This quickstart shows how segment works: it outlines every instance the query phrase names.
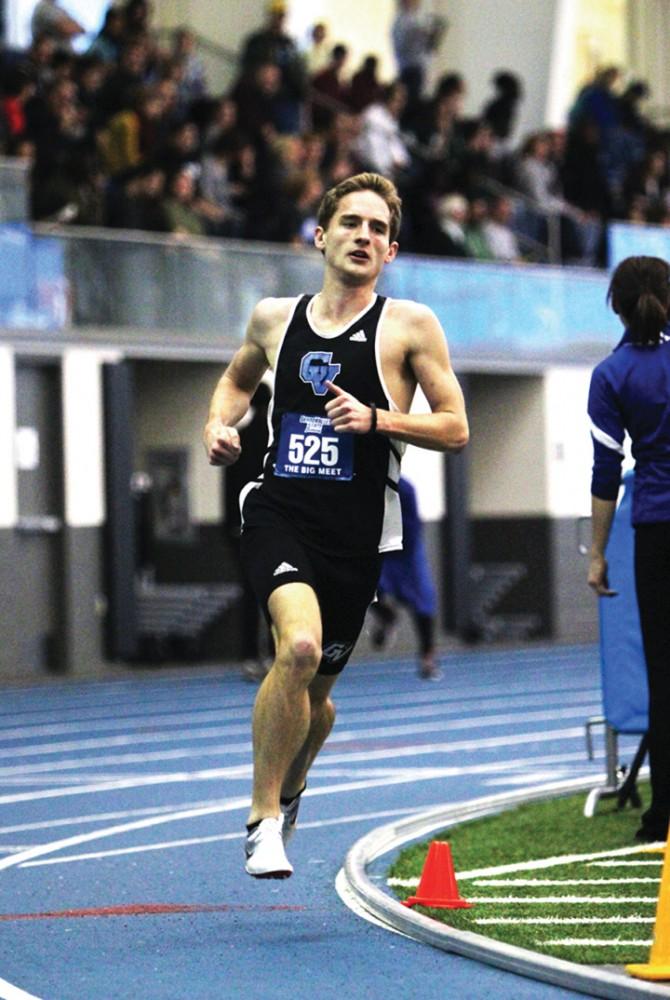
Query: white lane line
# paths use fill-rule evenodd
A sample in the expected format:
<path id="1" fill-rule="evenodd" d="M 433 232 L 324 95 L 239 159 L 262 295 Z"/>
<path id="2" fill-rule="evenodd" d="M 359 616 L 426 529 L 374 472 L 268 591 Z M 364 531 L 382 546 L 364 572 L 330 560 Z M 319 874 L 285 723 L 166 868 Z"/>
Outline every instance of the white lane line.
<path id="1" fill-rule="evenodd" d="M 539 916 L 529 917 L 500 917 L 478 918 L 473 921 L 479 925 L 548 925 L 588 925 L 595 924 L 599 925 L 640 924 L 654 924 L 655 916 L 632 915 L 626 916 L 543 917 Z"/>
<path id="2" fill-rule="evenodd" d="M 536 779 L 539 766 L 552 768 L 540 773 L 547 773 L 554 782 L 567 770 L 571 773 L 574 762 L 585 763 L 583 751 L 568 753 L 502 760 L 479 765 L 451 766 L 444 768 L 444 776 L 499 772 L 507 775 L 502 784 L 526 783 L 531 777 Z M 372 776 L 378 773 L 387 774 L 392 768 L 357 767 L 358 763 L 377 759 L 371 754 L 347 752 L 337 754 L 324 754 L 314 764 L 321 776 Z M 138 772 L 132 770 L 124 771 L 115 770 L 108 772 L 82 772 L 60 776 L 46 774 L 39 777 L 4 779 L 3 784 L 23 787 L 31 785 L 41 787 L 51 784 L 72 783 L 78 784 L 115 782 L 134 778 Z M 394 748 L 394 758 L 400 759 L 423 754 L 426 745 L 420 745 L 418 754 L 414 745 Z M 245 765 L 235 765 L 229 773 L 230 778 L 245 777 Z M 604 751 L 598 751 L 586 766 L 589 771 L 604 758 Z M 160 779 L 166 772 L 145 772 L 141 774 L 142 779 Z M 426 769 L 426 765 L 416 764 L 413 769 L 419 780 Z M 411 769 L 408 764 L 397 769 L 405 773 Z M 519 775 L 509 775 L 510 771 L 519 771 Z"/>
<path id="3" fill-rule="evenodd" d="M 479 887 L 512 886 L 517 887 L 553 886 L 602 885 L 659 884 L 659 878 L 648 877 L 624 877 L 626 878 L 595 879 L 475 879 L 472 884 Z"/>
<path id="4" fill-rule="evenodd" d="M 587 938 L 569 938 L 564 938 L 543 940 L 541 944 L 556 946 L 579 946 L 600 947 L 604 948 L 621 946 L 624 947 L 650 947 L 653 942 L 651 938 L 647 939 L 625 939 L 619 938 L 609 939 Z M 538 938 L 536 944 L 541 942 Z"/>
<path id="5" fill-rule="evenodd" d="M 159 716 L 146 715 L 130 719 L 116 717 L 41 726 L 12 727 L 4 730 L 0 726 L 0 743 L 39 738 L 41 746 L 68 747 L 69 743 L 45 744 L 44 739 L 49 736 L 72 735 L 79 732 L 127 730 L 126 739 L 183 737 L 195 732 L 228 735 L 247 731 L 252 705 L 239 711 L 225 710 L 175 713 Z M 376 708 L 370 712 L 339 710 L 338 721 L 347 725 L 394 719 L 406 719 L 409 713 L 413 718 L 448 717 L 454 714 L 463 715 L 468 712 L 489 712 L 495 709 L 509 709 L 510 701 L 509 697 L 490 699 L 484 704 L 471 700 L 460 701 L 451 697 L 448 701 L 433 697 L 427 700 L 428 704 L 418 704 L 414 698 L 408 707 Z M 556 695 L 555 711 L 566 710 L 566 702 L 576 701 L 572 714 L 587 714 L 597 709 L 597 694 L 589 692 L 590 697 Z M 532 695 L 514 701 L 515 714 L 526 714 L 532 705 L 540 703 L 545 711 L 550 708 L 547 697 Z M 73 746 L 88 744 L 90 740 L 72 741 Z M 217 727 L 203 728 L 202 723 L 220 723 Z M 245 721 L 244 727 L 233 724 L 236 719 Z M 164 734 L 154 732 L 162 727 L 170 731 Z M 115 745 L 111 736 L 97 738 L 110 740 L 109 745 Z M 152 732 L 148 734 L 140 732 L 150 727 Z M 14 752 L 18 753 L 27 748 L 17 748 Z"/>
<path id="6" fill-rule="evenodd" d="M 92 794 L 117 789 L 126 789 L 173 783 L 216 780 L 224 777 L 230 779 L 249 777 L 251 770 L 251 764 L 237 767 L 208 769 L 190 771 L 159 773 L 135 777 L 131 776 L 94 781 L 88 785 L 76 785 L 60 788 L 50 788 L 29 792 L 0 795 L 0 805 L 83 794 Z M 463 767 L 444 767 L 439 769 L 439 775 L 446 777 L 483 773 L 498 769 L 528 767 L 528 757 L 510 762 L 501 761 Z M 350 763 L 389 758 L 389 750 L 331 754 L 326 749 L 316 763 L 317 767 L 334 763 Z M 412 757 L 459 751 L 463 744 L 434 744 L 415 747 L 393 747 L 393 759 L 406 759 Z M 505 745 L 517 745 L 524 742 L 521 737 L 517 736 L 494 743 L 498 747 Z M 568 755 L 551 755 L 550 759 L 565 759 L 570 757 L 583 761 L 585 755 L 581 752 Z M 583 737 L 583 730 L 566 730 L 564 738 Z M 593 765 L 585 764 L 579 771 L 585 774 L 592 773 Z M 530 742 L 542 742 L 538 734 L 532 734 Z M 557 739 L 557 732 L 542 734 L 553 740 Z M 471 749 L 478 749 L 485 740 L 474 743 Z M 430 769 L 431 775 L 436 769 Z M 50 779 L 46 775 L 45 782 Z"/>
<path id="7" fill-rule="evenodd" d="M 249 724 L 197 729 L 175 733 L 125 734 L 119 736 L 38 744 L 15 748 L 11 751 L 13 759 L 45 756 L 76 751 L 147 744 L 174 743 L 181 739 L 190 742 L 246 735 L 249 731 Z M 447 724 L 450 731 L 467 730 L 497 726 L 512 726 L 519 723 L 556 722 L 582 717 L 597 710 L 597 706 L 591 705 L 550 711 L 520 712 L 452 719 Z M 363 731 L 348 729 L 334 731 L 329 740 L 333 743 L 364 739 L 382 739 L 393 736 L 442 731 L 445 727 L 444 718 L 438 718 L 429 723 L 410 723 L 401 726 L 377 727 L 372 733 L 368 727 L 375 721 L 374 712 L 357 720 L 366 725 Z M 54 766 L 67 767 L 72 761 L 64 760 L 55 765 L 48 763 L 0 768 L 0 776 L 34 772 Z M 179 749 L 169 751 L 167 755 L 180 753 L 209 755 L 213 752 L 222 753 L 221 745 L 215 748 Z M 97 758 L 85 758 L 86 762 L 96 763 Z M 435 716 L 435 711 L 426 713 Z"/>
<path id="8" fill-rule="evenodd" d="M 241 768 L 234 768 L 235 774 L 229 773 L 227 768 L 210 769 L 205 771 L 175 772 L 164 775 L 154 775 L 103 781 L 86 785 L 76 785 L 68 787 L 49 788 L 38 791 L 0 795 L 0 805 L 12 804 L 25 801 L 35 801 L 84 794 L 92 794 L 124 789 L 139 788 L 168 784 L 218 780 L 223 778 L 248 777 L 251 773 L 251 764 Z"/>
<path id="9" fill-rule="evenodd" d="M 0 1000 L 41 1000 L 34 995 L 27 992 L 0 978 Z"/>
<path id="10" fill-rule="evenodd" d="M 26 697 L 18 703 L 11 690 L 5 689 L 4 706 L 11 706 L 0 711 L 0 726 L 6 718 L 14 728 L 18 719 L 35 720 L 32 724 L 48 724 L 47 719 L 57 713 L 58 724 L 66 713 L 76 714 L 76 720 L 119 717 L 124 713 L 149 718 L 164 705 L 166 711 L 174 711 L 175 701 L 185 708 L 204 704 L 209 707 L 213 701 L 225 698 L 227 709 L 244 709 L 251 706 L 254 692 L 237 690 L 229 677 L 223 675 L 207 687 L 200 686 L 196 677 L 188 677 L 188 682 L 175 688 L 172 692 L 158 689 L 166 680 L 159 675 L 144 683 L 139 678 L 130 685 L 111 683 L 108 691 L 100 691 L 100 696 L 92 700 L 88 682 L 84 693 L 78 696 L 71 692 L 64 699 L 63 692 L 50 693 L 45 700 L 42 688 L 30 688 L 21 692 Z M 520 673 L 517 666 L 501 678 L 500 669 L 494 665 L 486 667 L 477 656 L 470 659 L 478 663 L 478 679 L 486 692 L 473 697 L 471 686 L 472 662 L 457 662 L 450 656 L 442 656 L 441 661 L 449 671 L 448 685 L 432 685 L 430 694 L 418 680 L 415 688 L 398 694 L 395 683 L 392 689 L 375 688 L 379 699 L 397 701 L 398 697 L 413 700 L 446 699 L 458 702 L 462 693 L 469 699 L 482 701 L 492 697 L 522 698 L 528 694 L 528 679 Z M 573 674 L 563 671 L 560 689 L 551 679 L 548 665 L 563 666 L 563 660 L 551 657 L 542 660 L 543 676 L 550 682 L 544 685 L 541 677 L 534 676 L 532 687 L 535 694 L 545 698 L 568 693 L 583 692 L 597 698 L 600 692 L 596 664 L 593 680 L 585 680 L 583 669 Z M 366 678 L 358 678 L 354 669 L 348 674 L 349 690 L 340 690 L 339 697 L 343 704 L 369 704 L 369 695 L 358 690 L 356 683 L 358 679 L 365 681 L 373 674 L 368 664 L 360 663 L 361 669 L 366 671 Z M 399 673 L 396 665 L 387 663 L 382 672 L 375 675 L 395 682 Z M 414 663 L 401 669 L 401 674 L 414 674 Z M 38 701 L 46 701 L 43 707 L 34 707 Z M 518 660 L 518 651 L 514 651 L 515 665 Z M 509 661 L 501 665 L 509 667 Z"/>
<path id="11" fill-rule="evenodd" d="M 244 839 L 247 833 L 243 830 L 222 834 L 188 838 L 163 842 L 135 845 L 130 847 L 70 855 L 64 857 L 50 858 L 24 862 L 18 867 L 26 868 L 91 860 L 98 860 L 110 857 L 164 850 L 224 841 Z M 323 820 L 300 823 L 299 830 L 318 829 L 325 827 L 407 815 L 417 811 L 418 807 L 415 807 L 356 814 Z"/>
<path id="12" fill-rule="evenodd" d="M 72 735 L 81 732 L 100 732 L 120 730 L 145 730 L 149 727 L 153 730 L 164 728 L 186 730 L 204 723 L 220 723 L 225 726 L 236 720 L 248 719 L 251 713 L 252 704 L 241 707 L 174 712 L 153 715 L 149 711 L 142 715 L 122 716 L 97 716 L 89 720 L 44 724 L 32 723 L 17 727 L 15 719 L 11 727 L 0 726 L 0 742 Z M 524 711 L 536 704 L 546 709 L 553 698 L 547 695 L 522 693 L 513 698 L 510 694 L 503 698 L 495 697 L 459 698 L 451 693 L 447 694 L 417 692 L 413 694 L 393 695 L 385 699 L 385 705 L 396 705 L 400 707 L 373 707 L 357 715 L 354 704 L 340 709 L 338 718 L 350 724 L 376 719 L 407 718 L 408 711 L 415 718 L 439 714 L 446 715 L 509 709 L 512 702 L 515 710 Z M 598 700 L 598 692 L 590 688 L 582 692 L 554 692 L 555 708 L 564 708 L 573 701 L 584 709 Z M 361 710 L 365 707 L 363 698 L 357 695 L 355 701 L 361 703 Z"/>
<path id="13" fill-rule="evenodd" d="M 539 770 L 534 767 L 532 759 L 529 759 L 525 770 L 515 776 L 504 776 L 488 779 L 483 782 L 484 786 L 492 788 L 516 786 L 524 786 L 532 780 L 535 784 L 544 784 L 553 781 L 571 777 L 572 769 L 549 769 Z"/>
<path id="14" fill-rule="evenodd" d="M 59 826 L 75 825 L 143 815 L 152 815 L 184 808 L 190 808 L 214 804 L 224 800 L 218 799 L 206 799 L 193 802 L 180 803 L 169 806 L 131 809 L 118 812 L 90 813 L 84 815 L 38 822 L 9 825 L 0 828 L 0 835 L 4 835 Z M 441 769 L 444 777 L 453 777 L 479 774 L 493 770 L 502 771 L 528 767 L 528 757 L 522 757 L 488 764 L 446 768 Z M 583 762 L 584 756 L 583 751 L 573 753 L 544 756 L 536 759 L 539 764 L 563 764 L 576 761 Z M 372 774 L 384 773 L 365 768 L 345 771 L 340 776 L 368 777 Z M 101 785 L 98 780 L 90 791 L 103 791 L 113 787 L 111 783 L 124 780 L 121 776 L 105 778 L 109 784 Z M 334 774 L 334 770 L 327 765 L 323 767 L 318 759 L 315 763 L 315 773 L 320 777 Z M 172 779 L 172 775 L 144 775 L 143 780 L 152 782 Z M 417 780 L 421 780 L 426 772 L 424 767 L 413 768 Z M 247 772 L 225 776 L 233 780 L 237 777 L 246 778 L 251 774 L 249 765 Z M 50 798 L 61 794 L 62 789 L 51 790 Z M 662 860 L 657 862 L 639 862 L 643 864 L 662 864 Z M 188 775 L 182 776 L 184 780 L 189 780 Z M 220 777 L 220 772 L 216 770 L 215 775 Z M 598 754 L 595 759 L 599 759 L 603 754 Z M 395 752 L 394 756 L 405 756 Z"/>
<path id="15" fill-rule="evenodd" d="M 0 828 L 0 835 L 70 826 L 80 826 L 88 824 L 120 819 L 126 819 L 132 816 L 142 816 L 155 815 L 187 809 L 219 804 L 223 804 L 227 800 L 220 798 L 178 803 L 165 806 L 157 806 L 99 813 L 89 813 L 83 815 L 52 819 L 29 823 L 17 824 Z"/>
<path id="16" fill-rule="evenodd" d="M 151 694 L 151 704 L 135 699 L 124 704 L 104 702 L 89 707 L 77 705 L 68 706 L 54 701 L 48 708 L 36 710 L 0 712 L 0 738 L 13 738 L 22 734 L 44 736 L 78 731 L 121 728 L 125 726 L 168 725 L 227 720 L 248 717 L 254 704 L 251 696 L 239 700 L 232 696 L 228 686 L 209 693 L 203 691 L 165 698 Z M 462 705 L 464 712 L 509 707 L 510 701 L 519 708 L 538 703 L 545 707 L 553 700 L 562 705 L 569 701 L 594 702 L 600 698 L 600 688 L 597 684 L 579 685 L 539 690 L 535 683 L 533 693 L 529 693 L 527 684 L 518 684 L 511 680 L 510 684 L 487 685 L 485 693 L 473 695 L 471 689 L 467 689 L 463 698 L 450 682 L 448 687 L 431 686 L 430 692 L 424 686 L 408 691 L 389 690 L 377 692 L 376 709 L 382 710 L 382 706 L 409 706 L 434 703 L 458 710 Z M 342 714 L 359 708 L 364 711 L 370 702 L 369 695 L 339 689 L 338 700 Z M 30 717 L 55 714 L 58 721 L 28 721 Z M 225 700 L 225 705 L 218 709 L 211 709 L 212 701 Z M 77 713 L 72 721 L 63 721 L 63 713 Z M 179 701 L 181 711 L 175 711 L 174 700 Z M 24 725 L 17 725 L 17 719 L 26 717 Z"/>
<path id="17" fill-rule="evenodd" d="M 251 751 L 251 742 L 239 744 L 224 744 L 208 748 L 190 749 L 182 748 L 173 750 L 138 754 L 119 754 L 96 758 L 90 757 L 72 759 L 0 769 L 0 779 L 5 775 L 48 773 L 67 770 L 119 764 L 141 763 L 216 756 L 249 755 Z M 420 746 L 411 750 L 413 754 L 431 752 L 450 753 L 468 750 L 490 749 L 527 743 L 544 743 L 556 740 L 583 738 L 583 725 L 566 729 L 516 733 L 503 736 L 480 738 Z M 324 755 L 336 752 L 329 749 L 339 743 L 350 742 L 358 743 L 398 736 L 420 735 L 424 732 L 436 729 L 442 730 L 444 725 L 425 727 L 408 726 L 331 735 L 324 750 Z M 359 760 L 387 759 L 389 755 L 398 756 L 395 746 L 377 750 L 361 750 Z M 348 760 L 357 759 L 354 755 Z"/>
<path id="18" fill-rule="evenodd" d="M 243 809 L 249 807 L 251 797 L 247 796 L 235 798 L 221 804 L 179 811 L 160 816 L 155 816 L 75 835 L 44 844 L 37 845 L 15 855 L 0 859 L 0 871 L 70 847 L 136 830 L 150 828 L 168 823 Z M 395 776 L 387 780 L 353 781 L 340 784 L 307 788 L 303 795 L 307 797 L 347 793 L 371 788 L 386 787 L 415 781 L 415 777 Z"/>

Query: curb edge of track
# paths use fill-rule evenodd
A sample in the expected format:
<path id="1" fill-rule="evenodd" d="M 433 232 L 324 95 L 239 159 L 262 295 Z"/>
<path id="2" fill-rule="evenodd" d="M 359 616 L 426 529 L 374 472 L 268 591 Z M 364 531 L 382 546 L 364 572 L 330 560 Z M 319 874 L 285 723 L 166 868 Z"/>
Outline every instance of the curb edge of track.
<path id="1" fill-rule="evenodd" d="M 609 1000 L 637 1000 L 642 997 L 670 997 L 670 987 L 630 978 L 623 971 L 586 966 L 546 956 L 467 931 L 456 930 L 403 906 L 399 901 L 380 889 L 367 874 L 367 867 L 376 859 L 412 841 L 428 837 L 433 831 L 499 812 L 518 804 L 593 788 L 594 777 L 583 778 L 547 784 L 510 793 L 502 793 L 435 809 L 377 828 L 356 842 L 348 852 L 340 876 L 357 905 L 353 908 L 344 895 L 343 900 L 358 914 L 423 943 L 530 978 Z"/>

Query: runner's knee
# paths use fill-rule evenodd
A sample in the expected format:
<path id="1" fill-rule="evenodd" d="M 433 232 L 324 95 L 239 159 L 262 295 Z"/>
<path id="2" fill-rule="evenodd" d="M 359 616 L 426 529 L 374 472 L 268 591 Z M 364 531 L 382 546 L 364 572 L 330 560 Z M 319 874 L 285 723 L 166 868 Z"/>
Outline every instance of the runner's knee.
<path id="1" fill-rule="evenodd" d="M 315 673 L 321 660 L 321 649 L 320 644 L 312 633 L 305 629 L 300 629 L 290 634 L 282 642 L 280 639 L 279 654 L 279 659 L 283 661 L 287 667 L 311 674 Z"/>

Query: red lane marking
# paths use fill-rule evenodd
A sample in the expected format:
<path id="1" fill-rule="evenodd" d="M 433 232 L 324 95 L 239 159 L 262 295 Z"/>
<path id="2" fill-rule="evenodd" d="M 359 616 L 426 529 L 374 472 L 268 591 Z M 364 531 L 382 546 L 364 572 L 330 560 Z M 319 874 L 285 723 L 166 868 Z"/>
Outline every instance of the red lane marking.
<path id="1" fill-rule="evenodd" d="M 300 905 L 212 904 L 190 904 L 149 903 L 145 904 L 134 904 L 30 913 L 0 914 L 0 921 L 70 918 L 155 915 L 181 913 L 235 912 L 244 911 L 286 911 L 290 912 L 305 911 L 308 907 Z"/>

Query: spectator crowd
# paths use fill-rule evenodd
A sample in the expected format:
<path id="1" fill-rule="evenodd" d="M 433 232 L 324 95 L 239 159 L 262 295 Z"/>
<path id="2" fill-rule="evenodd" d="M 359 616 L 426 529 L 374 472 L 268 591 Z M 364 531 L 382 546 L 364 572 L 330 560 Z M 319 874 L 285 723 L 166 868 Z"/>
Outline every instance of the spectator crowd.
<path id="1" fill-rule="evenodd" d="M 314 24 L 308 45 L 301 49 L 285 28 L 287 9 L 281 0 L 268 3 L 263 26 L 242 40 L 236 79 L 227 94 L 211 94 L 193 33 L 185 28 L 174 31 L 168 44 L 160 44 L 147 0 L 129 0 L 109 8 L 100 31 L 83 54 L 74 53 L 72 42 L 84 29 L 53 0 L 38 0 L 33 16 L 33 39 L 27 51 L 3 51 L 0 81 L 0 152 L 29 162 L 33 220 L 311 245 L 317 207 L 326 188 L 365 168 L 383 173 L 397 183 L 405 206 L 401 245 L 405 251 L 453 257 L 511 261 L 552 259 L 597 266 L 604 264 L 604 225 L 613 218 L 670 225 L 669 139 L 640 110 L 649 90 L 644 82 L 625 83 L 618 67 L 601 70 L 577 95 L 564 129 L 537 131 L 517 145 L 513 141 L 524 84 L 512 70 L 496 70 L 491 79 L 492 92 L 476 118 L 463 116 L 467 83 L 458 72 L 443 73 L 430 94 L 425 94 L 425 61 L 448 29 L 446 21 L 421 24 L 417 0 L 401 0 L 392 36 L 400 75 L 390 83 L 381 83 L 375 54 L 350 67 L 347 46 L 331 40 L 325 24 Z"/>

